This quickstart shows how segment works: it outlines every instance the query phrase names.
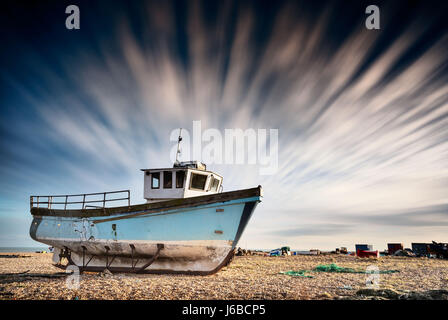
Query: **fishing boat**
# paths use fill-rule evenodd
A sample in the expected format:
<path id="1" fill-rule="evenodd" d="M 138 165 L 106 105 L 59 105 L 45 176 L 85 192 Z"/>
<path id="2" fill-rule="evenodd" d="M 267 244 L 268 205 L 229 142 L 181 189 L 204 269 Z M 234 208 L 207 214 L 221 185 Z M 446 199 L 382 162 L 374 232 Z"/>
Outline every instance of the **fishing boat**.
<path id="1" fill-rule="evenodd" d="M 77 266 L 80 271 L 98 271 L 148 273 L 182 273 L 204 275 L 215 273 L 230 262 L 234 254 L 236 246 L 256 206 L 262 199 L 262 187 L 223 192 L 223 177 L 213 171 L 208 171 L 203 163 L 196 161 L 179 162 L 177 158 L 172 168 L 143 169 L 145 203 L 130 205 L 130 190 L 86 194 L 30 196 L 30 209 L 33 219 L 30 229 L 30 236 L 35 240 L 54 247 L 53 261 L 60 269 L 72 265 Z M 125 203 L 118 206 L 108 206 L 112 203 Z"/>

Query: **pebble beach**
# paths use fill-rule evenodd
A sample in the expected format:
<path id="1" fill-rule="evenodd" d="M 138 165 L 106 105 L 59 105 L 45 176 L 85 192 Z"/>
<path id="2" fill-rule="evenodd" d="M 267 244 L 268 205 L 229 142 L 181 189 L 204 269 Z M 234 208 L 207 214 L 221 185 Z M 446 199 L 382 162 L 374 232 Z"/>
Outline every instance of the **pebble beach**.
<path id="1" fill-rule="evenodd" d="M 111 274 L 107 272 L 86 272 L 79 277 L 79 288 L 67 286 L 67 277 L 62 270 L 53 266 L 50 253 L 14 252 L 16 253 L 0 253 L 0 300 L 40 299 L 105 299 L 109 300 L 138 299 L 164 300 L 169 299 L 235 299 L 240 300 L 274 299 L 278 300 L 289 299 L 365 299 L 448 299 L 448 260 L 438 259 L 401 257 L 359 258 L 353 256 L 333 254 L 270 257 L 262 256 L 236 256 L 230 264 L 214 275 L 204 276 L 178 275 L 161 275 Z M 336 273 L 311 271 L 317 266 L 324 264 L 335 264 L 340 267 L 364 270 L 369 266 L 375 266 L 380 270 L 398 270 L 399 272 L 379 275 L 375 290 L 369 289 L 367 275 L 360 273 Z M 289 270 L 307 270 L 306 274 L 311 277 L 290 276 L 280 273 Z"/>

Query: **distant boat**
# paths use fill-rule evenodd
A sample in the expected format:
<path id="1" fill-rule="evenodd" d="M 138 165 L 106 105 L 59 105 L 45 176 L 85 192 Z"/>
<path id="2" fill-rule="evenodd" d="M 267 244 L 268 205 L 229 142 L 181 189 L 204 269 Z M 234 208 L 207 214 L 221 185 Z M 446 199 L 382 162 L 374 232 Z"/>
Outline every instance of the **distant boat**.
<path id="1" fill-rule="evenodd" d="M 130 194 L 128 190 L 88 194 L 45 196 L 30 196 L 30 209 L 33 219 L 30 229 L 30 235 L 35 240 L 54 247 L 53 261 L 59 267 L 64 268 L 68 265 L 77 265 L 81 271 L 101 271 L 105 269 L 114 272 L 213 274 L 229 263 L 234 254 L 234 250 L 256 206 L 262 199 L 262 187 L 226 192 L 222 192 L 223 177 L 206 169 L 205 165 L 197 161 L 181 162 L 176 161 L 173 168 L 149 169 L 142 169 L 144 176 L 144 196 L 147 201 L 143 204 L 130 205 Z M 112 201 L 125 201 L 128 205 L 113 207 L 105 207 Z M 80 205 L 78 209 L 69 208 L 74 205 Z M 68 262 L 63 265 L 64 257 Z"/>

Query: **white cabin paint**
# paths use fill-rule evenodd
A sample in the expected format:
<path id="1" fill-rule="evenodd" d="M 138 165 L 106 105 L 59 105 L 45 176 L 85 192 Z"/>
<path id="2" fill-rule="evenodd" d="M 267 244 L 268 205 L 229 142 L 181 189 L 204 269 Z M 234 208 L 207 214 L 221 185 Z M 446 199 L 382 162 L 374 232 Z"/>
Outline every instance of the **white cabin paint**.
<path id="1" fill-rule="evenodd" d="M 144 173 L 144 198 L 149 202 L 165 201 L 173 199 L 194 197 L 204 195 L 215 194 L 222 191 L 222 185 L 223 177 L 211 171 L 207 171 L 205 165 L 195 161 L 193 162 L 182 162 L 177 164 L 172 168 L 148 169 L 141 169 Z M 205 182 L 204 188 L 195 188 L 194 183 L 202 179 L 198 176 L 204 176 Z M 153 183 L 153 178 L 155 182 L 158 178 L 158 188 L 156 183 Z M 182 173 L 184 175 L 183 184 L 181 177 Z M 166 180 L 167 177 L 171 175 L 170 180 Z"/>

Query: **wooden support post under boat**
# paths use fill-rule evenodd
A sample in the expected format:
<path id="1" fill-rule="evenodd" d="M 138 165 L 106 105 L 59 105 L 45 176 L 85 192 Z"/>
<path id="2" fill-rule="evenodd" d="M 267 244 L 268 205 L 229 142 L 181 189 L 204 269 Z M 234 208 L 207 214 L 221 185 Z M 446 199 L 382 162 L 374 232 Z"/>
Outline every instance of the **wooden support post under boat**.
<path id="1" fill-rule="evenodd" d="M 88 263 L 85 263 L 85 254 L 87 250 L 88 249 L 84 246 L 82 246 L 83 250 L 83 265 L 81 270 L 84 270 L 90 262 L 94 256 L 95 255 L 91 255 L 90 259 L 86 262 Z"/>
<path id="2" fill-rule="evenodd" d="M 83 264 L 82 266 L 84 269 L 85 265 L 85 255 L 86 247 L 84 246 L 82 246 L 83 252 Z"/>
<path id="3" fill-rule="evenodd" d="M 164 244 L 157 244 L 157 250 L 154 256 L 143 266 L 139 269 L 138 268 L 137 273 L 143 273 L 145 269 L 149 266 L 157 259 L 159 255 L 161 250 L 164 248 Z"/>
<path id="4" fill-rule="evenodd" d="M 65 257 L 68 261 L 68 265 L 66 267 L 69 265 L 76 265 L 72 259 L 71 258 L 71 252 L 69 248 L 65 246 L 64 248 L 65 248 L 60 255 L 60 257 Z"/>
<path id="5" fill-rule="evenodd" d="M 135 248 L 134 244 L 130 244 L 131 250 L 131 268 L 133 272 L 135 270 L 135 266 L 136 266 L 139 260 L 138 258 L 135 263 L 134 265 L 134 258 Z"/>
<path id="6" fill-rule="evenodd" d="M 111 260 L 109 264 L 109 255 L 108 253 L 110 249 L 110 247 L 106 246 L 105 245 L 106 253 L 106 269 L 110 269 L 109 268 L 114 260 L 116 256 L 114 255 Z"/>

